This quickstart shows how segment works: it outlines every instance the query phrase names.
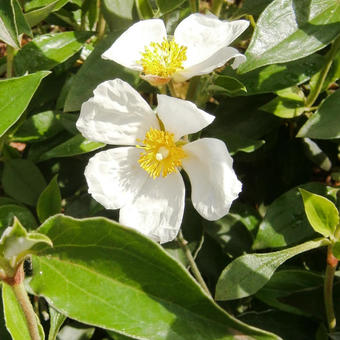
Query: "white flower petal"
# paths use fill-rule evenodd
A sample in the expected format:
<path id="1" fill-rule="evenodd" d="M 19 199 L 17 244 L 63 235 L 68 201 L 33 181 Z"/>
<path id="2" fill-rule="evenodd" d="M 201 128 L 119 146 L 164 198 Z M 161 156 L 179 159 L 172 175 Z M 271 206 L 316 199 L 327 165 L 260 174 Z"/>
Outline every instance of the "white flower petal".
<path id="1" fill-rule="evenodd" d="M 182 160 L 182 166 L 187 173 L 190 179 L 192 190 L 192 201 L 195 208 L 206 220 L 216 220 L 227 214 L 233 201 L 237 198 L 242 186 L 241 182 L 237 179 L 236 175 L 232 167 L 233 160 L 229 154 L 225 145 L 222 141 L 212 138 L 203 138 L 188 144 L 183 147 L 188 156 Z"/>
<path id="2" fill-rule="evenodd" d="M 183 64 L 184 68 L 187 68 L 202 62 L 213 55 L 218 51 L 227 46 L 241 34 L 248 27 L 249 22 L 244 20 L 240 20 L 229 22 L 220 20 L 216 17 L 212 15 L 205 15 L 197 13 L 189 16 L 178 25 L 174 33 L 174 38 L 177 43 L 184 46 L 187 46 L 187 59 Z"/>
<path id="3" fill-rule="evenodd" d="M 158 128 L 159 126 L 156 116 L 152 110 L 136 90 L 135 90 L 127 83 L 119 79 L 102 82 L 94 91 L 94 96 L 82 105 L 79 119 L 76 124 L 77 128 L 87 140 L 102 142 L 107 144 L 120 145 L 133 145 L 137 144 L 137 139 L 143 140 L 150 127 Z"/>
<path id="4" fill-rule="evenodd" d="M 155 179 L 149 178 L 134 200 L 129 204 L 125 205 L 120 211 L 120 223 L 135 229 L 158 242 L 163 243 L 173 240 L 176 236 L 180 227 L 183 216 L 184 209 L 185 191 L 183 180 L 179 172 L 175 172 L 165 177 L 159 177 Z"/>
<path id="5" fill-rule="evenodd" d="M 247 59 L 247 58 L 236 49 L 231 47 L 225 47 L 220 50 L 200 63 L 191 66 L 182 70 L 176 72 L 173 77 L 174 80 L 179 82 L 184 81 L 194 76 L 200 75 L 207 74 L 211 72 L 215 69 L 224 65 L 228 61 L 233 58 L 236 58 L 231 66 L 235 69 L 243 62 Z"/>
<path id="6" fill-rule="evenodd" d="M 139 165 L 138 160 L 140 156 L 141 150 L 134 147 L 120 147 L 100 152 L 90 159 L 85 171 L 85 175 L 89 188 L 89 192 L 95 200 L 102 204 L 107 209 L 117 209 L 132 201 L 145 183 L 148 177 L 146 172 Z"/>
<path id="7" fill-rule="evenodd" d="M 157 95 L 158 104 L 157 109 L 157 113 L 164 125 L 166 130 L 174 134 L 175 141 L 176 140 L 185 135 L 197 132 L 201 130 L 210 124 L 211 124 L 215 117 L 198 108 L 196 105 L 189 101 L 184 100 L 163 95 Z"/>
<path id="8" fill-rule="evenodd" d="M 108 50 L 103 53 L 102 58 L 112 60 L 128 68 L 140 71 L 142 71 L 142 67 L 137 62 L 142 58 L 141 54 L 148 45 L 152 42 L 161 42 L 166 36 L 166 30 L 163 21 L 159 19 L 151 19 L 137 22 L 126 30 L 113 44 Z"/>

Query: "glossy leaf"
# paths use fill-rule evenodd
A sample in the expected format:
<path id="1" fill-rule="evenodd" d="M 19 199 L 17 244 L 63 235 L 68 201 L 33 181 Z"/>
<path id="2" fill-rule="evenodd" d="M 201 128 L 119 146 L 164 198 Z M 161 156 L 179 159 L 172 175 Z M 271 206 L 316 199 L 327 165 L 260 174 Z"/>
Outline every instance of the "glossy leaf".
<path id="1" fill-rule="evenodd" d="M 29 160 L 23 159 L 12 159 L 5 162 L 4 170 L 2 176 L 2 185 L 5 192 L 10 196 L 14 198 L 18 201 L 30 205 L 35 205 L 41 192 L 45 188 L 46 184 L 45 180 L 38 167 L 34 163 Z"/>
<path id="2" fill-rule="evenodd" d="M 120 31 L 127 28 L 133 24 L 133 16 L 134 0 L 126 0 L 122 1 L 118 0 L 103 0 L 102 5 L 102 10 L 104 17 L 110 28 L 111 32 L 116 31 Z"/>
<path id="3" fill-rule="evenodd" d="M 246 87 L 238 80 L 234 78 L 228 76 L 224 76 L 222 75 L 215 78 L 213 84 L 209 86 L 209 90 L 215 93 L 216 94 L 229 95 L 231 96 L 237 93 L 239 96 L 243 91 L 243 93 L 247 93 Z"/>
<path id="4" fill-rule="evenodd" d="M 23 206 L 21 206 L 13 204 L 6 204 L 0 206 L 0 229 L 2 233 L 2 228 L 6 228 L 8 226 L 12 225 L 14 217 L 18 218 L 25 228 L 29 229 L 33 229 L 37 227 L 37 223 L 34 216 L 33 215 L 29 209 Z"/>
<path id="5" fill-rule="evenodd" d="M 42 141 L 50 138 L 54 136 L 63 130 L 63 126 L 59 120 L 59 118 L 54 111 L 46 111 L 34 115 L 24 121 L 22 125 L 15 132 L 13 136 L 11 136 L 11 140 L 16 141 L 23 142 L 27 142 Z"/>
<path id="6" fill-rule="evenodd" d="M 21 77 L 8 79 L 0 81 L 0 137 L 18 120 L 28 105 L 33 95 L 43 78 L 47 76 L 50 72 L 43 71 Z"/>
<path id="7" fill-rule="evenodd" d="M 95 331 L 95 328 L 91 327 L 79 326 L 78 327 L 67 325 L 62 328 L 62 329 L 58 335 L 58 340 L 71 340 L 69 339 L 76 340 L 88 340 L 92 339 L 92 337 Z"/>
<path id="8" fill-rule="evenodd" d="M 334 122 L 340 121 L 340 112 L 339 108 L 340 102 L 340 91 L 338 90 L 328 97 L 324 101 L 319 108 L 307 121 L 301 128 L 298 133 L 296 137 L 306 137 L 320 139 L 331 139 L 340 138 L 340 125 Z"/>
<path id="9" fill-rule="evenodd" d="M 265 8 L 259 19 L 251 42 L 246 52 L 247 61 L 239 67 L 239 72 L 244 73 L 265 65 L 287 62 L 308 56 L 328 45 L 340 32 L 340 6 L 339 2 L 331 0 L 275 0 Z"/>
<path id="10" fill-rule="evenodd" d="M 3 305 L 2 300 L 3 302 L 2 295 L 2 286 L 0 283 L 0 302 L 1 300 L 0 307 L 0 315 L 2 316 L 0 319 L 0 336 L 1 340 L 13 340 L 8 331 L 5 324 L 5 320 L 4 316 Z"/>
<path id="11" fill-rule="evenodd" d="M 21 5 L 19 4 L 18 0 L 13 0 L 13 6 L 15 18 L 17 29 L 18 36 L 22 35 L 20 34 L 25 34 L 31 37 L 32 37 L 32 32 L 29 25 L 26 20 L 22 11 Z"/>
<path id="12" fill-rule="evenodd" d="M 157 5 L 159 9 L 161 15 L 162 15 L 171 11 L 175 9 L 181 5 L 186 1 L 184 0 L 156 0 Z"/>
<path id="13" fill-rule="evenodd" d="M 81 154 L 90 152 L 96 150 L 105 146 L 105 144 L 97 142 L 93 142 L 85 139 L 82 135 L 76 135 L 65 142 L 53 148 L 45 153 L 40 157 L 40 161 L 58 157 L 68 157 Z"/>
<path id="14" fill-rule="evenodd" d="M 318 288 L 323 286 L 324 279 L 322 275 L 304 270 L 291 269 L 289 270 L 281 270 L 274 273 L 270 280 L 261 290 L 257 292 L 256 297 L 270 306 L 283 311 L 300 315 L 308 316 L 312 316 L 312 313 L 310 313 L 285 302 L 284 298 L 293 294 L 297 294 L 302 291 Z"/>
<path id="15" fill-rule="evenodd" d="M 15 19 L 14 5 L 13 4 L 14 0 L 2 0 L 0 8 L 0 39 L 11 46 L 16 48 L 20 48 L 20 43 L 18 37 L 18 32 L 17 25 Z"/>
<path id="16" fill-rule="evenodd" d="M 153 17 L 153 13 L 152 8 L 150 4 L 149 0 L 136 0 L 136 6 L 138 14 L 140 19 L 149 19 Z"/>
<path id="17" fill-rule="evenodd" d="M 289 119 L 294 118 L 302 114 L 305 110 L 305 102 L 303 94 L 301 90 L 297 87 L 293 87 L 285 89 L 276 92 L 278 96 L 260 108 L 263 111 L 271 113 L 281 118 Z"/>
<path id="18" fill-rule="evenodd" d="M 80 110 L 82 103 L 88 100 L 93 95 L 93 91 L 100 83 L 110 79 L 119 78 L 130 83 L 135 88 L 139 81 L 138 76 L 135 72 L 129 71 L 112 61 L 101 59 L 101 54 L 109 48 L 119 35 L 120 34 L 114 34 L 107 37 L 98 43 L 93 51 L 87 59 L 73 80 L 69 93 L 66 99 L 64 110 L 66 112 Z"/>
<path id="19" fill-rule="evenodd" d="M 304 58 L 286 63 L 265 66 L 243 74 L 238 74 L 236 71 L 229 67 L 225 68 L 222 73 L 237 79 L 242 83 L 243 83 L 247 90 L 247 95 L 251 95 L 263 93 L 268 93 L 275 92 L 279 90 L 305 82 L 323 66 L 324 62 L 324 58 L 321 55 L 315 54 Z M 236 94 L 241 95 L 242 93 Z"/>
<path id="20" fill-rule="evenodd" d="M 23 47 L 15 56 L 14 61 L 15 70 L 17 74 L 23 74 L 26 72 L 35 72 L 41 70 L 49 70 L 68 59 L 81 49 L 81 48 L 86 41 L 92 34 L 91 32 L 64 32 L 58 33 L 41 35 L 37 37 Z"/>
<path id="21" fill-rule="evenodd" d="M 66 320 L 66 316 L 60 313 L 53 308 L 54 307 L 49 306 L 50 325 L 49 334 L 49 340 L 56 340 L 57 338 L 57 336 L 61 327 L 65 321 Z"/>
<path id="22" fill-rule="evenodd" d="M 37 214 L 40 221 L 42 223 L 49 217 L 61 212 L 61 195 L 58 184 L 57 180 L 57 176 L 55 176 L 41 194 L 38 200 L 37 205 Z"/>
<path id="23" fill-rule="evenodd" d="M 253 247 L 255 249 L 259 249 L 281 247 L 298 243 L 311 237 L 315 234 L 309 223 L 305 213 L 302 199 L 297 187 L 288 191 L 280 196 L 269 205 L 263 220 L 260 225 Z M 329 188 L 319 183 L 308 183 L 299 187 L 312 191 L 330 198 L 331 196 L 328 191 Z"/>
<path id="24" fill-rule="evenodd" d="M 330 237 L 334 234 L 336 227 L 339 223 L 339 212 L 334 203 L 324 197 L 310 192 L 306 190 L 300 188 L 299 190 L 302 196 L 304 204 L 306 214 L 309 222 L 314 230 L 319 233 L 326 237 Z"/>
<path id="25" fill-rule="evenodd" d="M 25 12 L 28 12 L 36 9 L 45 7 L 54 3 L 56 1 L 54 0 L 31 0 L 27 2 L 25 2 L 24 6 Z M 55 10 L 61 9 L 60 8 L 64 5 L 61 3 L 65 3 L 70 0 L 63 0 L 61 1 L 59 0 L 60 3 Z"/>
<path id="26" fill-rule="evenodd" d="M 40 0 L 34 0 L 36 1 L 31 1 L 26 4 L 25 3 L 25 8 L 28 12 L 29 9 L 30 11 L 24 15 L 27 21 L 31 27 L 36 25 L 48 17 L 49 14 L 53 12 L 58 10 L 66 4 L 69 0 L 53 0 L 55 1 L 48 0 L 44 1 Z"/>
<path id="27" fill-rule="evenodd" d="M 340 260 L 340 241 L 338 241 L 334 243 L 332 251 L 333 251 L 333 255 L 339 260 Z"/>
<path id="28" fill-rule="evenodd" d="M 257 0 L 255 3 L 254 0 L 244 0 L 241 4 L 241 8 L 238 9 L 232 16 L 239 17 L 245 14 L 255 15 L 259 15 L 266 7 L 266 6 L 270 4 L 273 0 Z"/>
<path id="29" fill-rule="evenodd" d="M 332 163 L 330 159 L 324 151 L 312 140 L 308 138 L 304 138 L 303 137 L 302 142 L 305 147 L 305 153 L 308 158 L 319 167 L 323 170 L 328 171 L 330 171 L 332 167 Z"/>
<path id="30" fill-rule="evenodd" d="M 231 300 L 246 297 L 255 293 L 267 283 L 277 268 L 283 263 L 292 257 L 309 250 L 330 244 L 326 239 L 316 239 L 318 240 L 309 241 L 294 247 L 275 252 L 256 254 L 247 254 L 240 257 L 235 260 L 226 267 L 222 273 L 217 283 L 216 290 L 216 300 Z"/>
<path id="31" fill-rule="evenodd" d="M 37 256 L 33 257 L 33 275 L 30 285 L 35 293 L 45 297 L 49 303 L 66 315 L 78 321 L 112 330 L 122 334 L 138 338 L 161 339 L 168 337 L 191 339 L 195 328 L 195 339 L 229 339 L 234 333 L 247 335 L 249 339 L 277 339 L 274 335 L 266 333 L 239 323 L 216 305 L 201 289 L 182 266 L 165 253 L 161 247 L 133 230 L 122 226 L 103 218 L 97 218 L 78 220 L 60 215 L 49 219 L 37 230 L 47 235 L 54 243 L 54 248 L 36 247 Z M 72 301 L 78 301 L 75 305 Z"/>
<path id="32" fill-rule="evenodd" d="M 2 282 L 2 297 L 4 309 L 4 314 L 6 326 L 12 337 L 12 340 L 18 340 L 29 339 L 31 338 L 25 317 L 21 307 L 18 302 L 12 289 L 8 284 Z"/>

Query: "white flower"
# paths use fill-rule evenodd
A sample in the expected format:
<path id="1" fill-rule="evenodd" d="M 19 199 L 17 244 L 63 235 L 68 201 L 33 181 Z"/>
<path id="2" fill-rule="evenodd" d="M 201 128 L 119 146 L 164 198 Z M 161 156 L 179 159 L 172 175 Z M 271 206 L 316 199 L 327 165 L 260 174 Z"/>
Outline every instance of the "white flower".
<path id="1" fill-rule="evenodd" d="M 123 146 L 98 153 L 90 159 L 85 171 L 90 194 L 107 209 L 120 209 L 120 223 L 133 228 L 155 240 L 162 243 L 174 240 L 180 227 L 184 211 L 185 187 L 180 171 L 182 167 L 190 178 L 192 189 L 192 202 L 197 211 L 207 220 L 216 220 L 228 213 L 232 201 L 236 199 L 242 187 L 232 168 L 232 160 L 223 141 L 212 138 L 204 138 L 188 143 L 182 137 L 199 131 L 209 125 L 214 120 L 213 116 L 199 109 L 191 102 L 158 94 L 158 106 L 155 113 L 138 93 L 128 84 L 119 79 L 102 82 L 94 91 L 94 96 L 82 105 L 80 116 L 77 122 L 77 127 L 88 140 Z"/>
<path id="2" fill-rule="evenodd" d="M 180 23 L 175 30 L 173 39 L 168 41 L 165 25 L 161 19 L 151 19 L 137 22 L 124 32 L 102 56 L 105 59 L 112 60 L 128 68 L 142 72 L 142 77 L 154 85 L 166 84 L 172 77 L 175 81 L 183 81 L 195 76 L 210 73 L 215 69 L 224 65 L 228 60 L 235 58 L 232 67 L 236 68 L 241 63 L 245 61 L 245 56 L 241 54 L 234 48 L 227 46 L 246 30 L 249 24 L 247 20 L 239 20 L 230 22 L 219 20 L 216 16 L 196 13 L 189 16 Z"/>

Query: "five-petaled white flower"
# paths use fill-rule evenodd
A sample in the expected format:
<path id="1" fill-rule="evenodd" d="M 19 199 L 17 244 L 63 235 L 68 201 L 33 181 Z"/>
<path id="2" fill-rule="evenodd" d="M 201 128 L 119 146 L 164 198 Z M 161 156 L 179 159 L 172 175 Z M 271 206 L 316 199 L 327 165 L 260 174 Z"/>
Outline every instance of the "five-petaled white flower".
<path id="1" fill-rule="evenodd" d="M 183 136 L 197 132 L 209 125 L 214 120 L 213 116 L 201 110 L 191 102 L 158 94 L 158 105 L 155 113 L 138 93 L 128 84 L 119 79 L 102 82 L 94 91 L 94 96 L 82 105 L 77 127 L 88 140 L 123 146 L 100 152 L 90 159 L 85 171 L 90 194 L 107 209 L 120 209 L 120 223 L 133 228 L 161 243 L 171 241 L 176 237 L 183 217 L 185 197 L 185 187 L 180 171 L 182 167 L 187 172 L 192 186 L 192 203 L 201 216 L 209 220 L 219 219 L 228 212 L 232 202 L 239 194 L 241 186 L 232 168 L 232 160 L 223 141 L 212 138 L 204 138 L 188 143 Z"/>
<path id="2" fill-rule="evenodd" d="M 247 20 L 227 21 L 222 21 L 213 15 L 205 15 L 197 13 L 189 16 L 180 23 L 175 30 L 173 38 L 168 40 L 165 25 L 161 19 L 151 19 L 137 22 L 124 32 L 102 56 L 105 59 L 112 60 L 128 68 L 142 72 L 142 77 L 154 85 L 166 84 L 171 78 L 177 81 L 183 81 L 195 76 L 210 73 L 215 69 L 224 65 L 228 60 L 235 58 L 231 67 L 235 68 L 245 60 L 245 56 L 241 54 L 234 48 L 227 46 L 246 30 L 249 24 Z"/>

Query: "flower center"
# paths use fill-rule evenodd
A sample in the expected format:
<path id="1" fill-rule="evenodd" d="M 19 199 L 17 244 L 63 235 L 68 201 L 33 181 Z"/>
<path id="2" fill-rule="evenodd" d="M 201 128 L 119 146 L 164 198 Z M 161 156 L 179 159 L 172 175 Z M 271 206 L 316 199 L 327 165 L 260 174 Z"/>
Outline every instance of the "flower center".
<path id="1" fill-rule="evenodd" d="M 171 77 L 176 71 L 183 68 L 182 64 L 187 58 L 186 53 L 187 47 L 179 45 L 173 40 L 168 41 L 165 37 L 163 41 L 164 42 L 160 43 L 151 42 L 149 46 L 146 46 L 144 52 L 141 53 L 142 57 L 139 63 L 142 65 L 144 74 L 149 74 L 165 78 Z"/>
<path id="2" fill-rule="evenodd" d="M 161 175 L 165 177 L 173 172 L 182 165 L 181 161 L 186 155 L 182 147 L 174 142 L 174 135 L 166 131 L 151 128 L 146 134 L 142 145 L 137 145 L 138 148 L 144 149 L 144 151 L 141 155 L 138 161 L 140 165 L 151 177 L 155 178 Z"/>

